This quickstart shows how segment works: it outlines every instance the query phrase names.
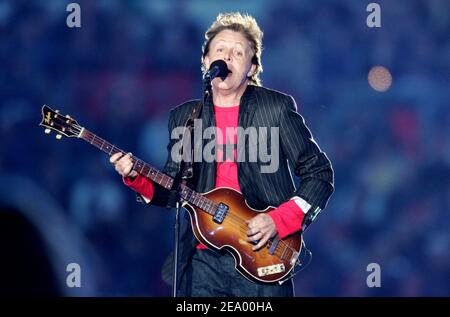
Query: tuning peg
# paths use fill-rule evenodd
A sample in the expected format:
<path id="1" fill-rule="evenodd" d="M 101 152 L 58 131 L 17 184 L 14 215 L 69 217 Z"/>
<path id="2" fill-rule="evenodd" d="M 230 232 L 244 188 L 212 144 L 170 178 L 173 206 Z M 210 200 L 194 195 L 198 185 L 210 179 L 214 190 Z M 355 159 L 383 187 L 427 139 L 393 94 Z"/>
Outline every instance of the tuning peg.
<path id="1" fill-rule="evenodd" d="M 49 134 L 51 131 L 51 129 L 48 128 L 43 131 L 47 134 Z"/>
<path id="2" fill-rule="evenodd" d="M 58 140 L 62 138 L 62 135 L 61 134 L 57 134 L 56 136 L 56 140 L 57 138 Z"/>
<path id="3" fill-rule="evenodd" d="M 71 119 L 70 115 L 66 115 L 66 118 Z"/>
<path id="4" fill-rule="evenodd" d="M 59 113 L 59 110 L 55 110 L 56 113 Z"/>

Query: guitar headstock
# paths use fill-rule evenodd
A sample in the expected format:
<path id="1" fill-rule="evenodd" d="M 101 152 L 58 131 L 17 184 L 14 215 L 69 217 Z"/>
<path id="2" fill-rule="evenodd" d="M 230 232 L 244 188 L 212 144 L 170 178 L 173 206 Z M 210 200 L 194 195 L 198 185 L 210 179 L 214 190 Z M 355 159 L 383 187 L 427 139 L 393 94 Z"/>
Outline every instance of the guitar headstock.
<path id="1" fill-rule="evenodd" d="M 76 120 L 67 115 L 65 116 L 60 114 L 58 110 L 55 111 L 46 105 L 44 105 L 41 110 L 42 112 L 42 120 L 40 126 L 46 127 L 45 133 L 49 134 L 53 130 L 57 132 L 56 138 L 60 139 L 63 135 L 67 137 L 81 137 L 81 134 L 83 127 L 79 126 Z"/>

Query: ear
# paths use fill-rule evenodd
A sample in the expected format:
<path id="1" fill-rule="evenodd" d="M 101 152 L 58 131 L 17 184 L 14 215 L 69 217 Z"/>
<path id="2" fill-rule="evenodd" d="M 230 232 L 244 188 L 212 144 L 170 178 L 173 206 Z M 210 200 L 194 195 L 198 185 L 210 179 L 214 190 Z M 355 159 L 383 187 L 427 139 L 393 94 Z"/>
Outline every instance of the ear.
<path id="1" fill-rule="evenodd" d="M 247 77 L 252 77 L 250 76 L 254 75 L 256 69 L 256 65 L 254 64 L 252 64 L 250 69 L 248 73 L 247 72 Z"/>

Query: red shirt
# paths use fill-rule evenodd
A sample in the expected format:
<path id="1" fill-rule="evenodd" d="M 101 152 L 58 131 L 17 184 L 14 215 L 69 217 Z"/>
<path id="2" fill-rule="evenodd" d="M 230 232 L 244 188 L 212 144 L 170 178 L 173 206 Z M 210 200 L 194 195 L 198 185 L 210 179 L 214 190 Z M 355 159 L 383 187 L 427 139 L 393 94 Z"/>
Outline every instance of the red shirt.
<path id="1" fill-rule="evenodd" d="M 221 107 L 215 106 L 216 122 L 216 140 L 218 145 L 216 171 L 216 188 L 223 187 L 230 187 L 240 192 L 240 188 L 238 180 L 237 162 L 237 151 L 236 147 L 237 141 L 237 135 L 236 130 L 238 122 L 239 106 L 227 107 Z"/>
<path id="2" fill-rule="evenodd" d="M 236 130 L 238 122 L 239 106 L 227 107 L 221 107 L 215 106 L 216 122 L 216 139 L 218 144 L 216 172 L 216 188 L 223 187 L 228 187 L 240 191 L 238 179 L 238 173 L 236 160 L 237 150 L 236 151 L 237 137 Z M 279 235 L 282 239 L 300 230 L 305 214 L 308 210 L 302 211 L 298 203 L 299 198 L 297 196 L 296 199 L 292 199 L 282 204 L 274 210 L 268 213 L 274 222 Z M 153 182 L 140 174 L 132 181 L 128 178 L 124 178 L 124 183 L 136 191 L 149 200 L 153 197 L 154 187 Z M 200 243 L 196 248 L 203 249 L 208 248 Z"/>

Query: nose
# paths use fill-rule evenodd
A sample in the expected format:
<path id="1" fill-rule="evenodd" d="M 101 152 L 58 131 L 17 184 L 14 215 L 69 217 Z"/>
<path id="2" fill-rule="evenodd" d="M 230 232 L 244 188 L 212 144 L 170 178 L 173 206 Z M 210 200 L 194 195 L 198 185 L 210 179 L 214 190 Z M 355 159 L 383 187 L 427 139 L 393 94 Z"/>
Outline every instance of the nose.
<path id="1" fill-rule="evenodd" d="M 231 61 L 231 52 L 228 50 L 227 50 L 224 55 L 224 57 L 223 55 L 225 61 Z"/>

